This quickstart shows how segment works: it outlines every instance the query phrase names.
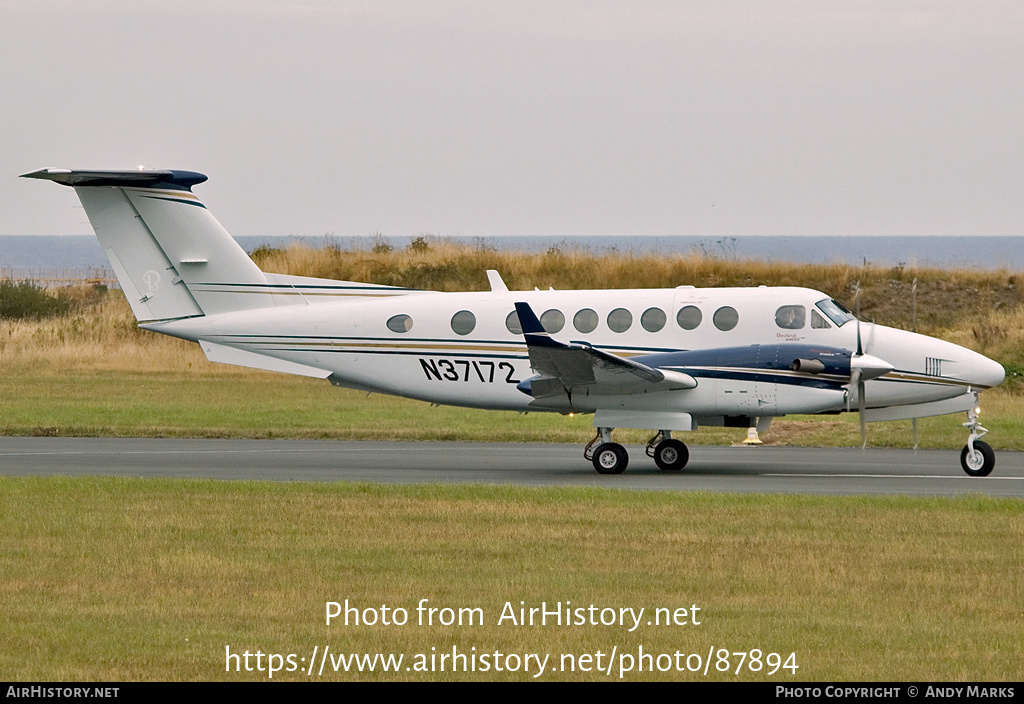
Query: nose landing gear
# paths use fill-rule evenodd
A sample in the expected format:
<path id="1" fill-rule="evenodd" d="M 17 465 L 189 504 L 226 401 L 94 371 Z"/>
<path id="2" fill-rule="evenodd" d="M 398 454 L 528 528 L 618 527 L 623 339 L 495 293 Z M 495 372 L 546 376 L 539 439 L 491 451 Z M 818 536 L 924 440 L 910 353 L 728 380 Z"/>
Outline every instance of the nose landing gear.
<path id="1" fill-rule="evenodd" d="M 972 477 L 984 477 L 990 475 L 994 468 L 995 462 L 995 453 L 989 445 L 979 439 L 989 432 L 979 423 L 977 407 L 968 410 L 968 420 L 962 425 L 971 431 L 966 445 L 961 452 L 961 465 L 966 474 Z"/>

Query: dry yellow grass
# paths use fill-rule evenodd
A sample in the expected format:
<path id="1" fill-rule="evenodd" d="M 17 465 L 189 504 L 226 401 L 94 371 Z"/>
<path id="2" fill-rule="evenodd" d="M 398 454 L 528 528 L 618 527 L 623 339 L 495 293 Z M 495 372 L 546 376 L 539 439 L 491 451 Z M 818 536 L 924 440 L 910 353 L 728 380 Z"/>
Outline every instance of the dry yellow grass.
<path id="1" fill-rule="evenodd" d="M 545 254 L 493 250 L 438 240 L 419 247 L 386 251 L 347 251 L 334 248 L 314 249 L 297 243 L 284 250 L 266 249 L 255 251 L 254 258 L 266 271 L 446 291 L 487 290 L 486 269 L 497 269 L 511 289 L 663 288 L 683 285 L 706 286 L 804 286 L 825 292 L 853 309 L 859 308 L 864 319 L 908 330 L 915 326 L 911 290 L 916 282 L 917 331 L 951 340 L 990 355 L 1007 365 L 1024 365 L 1024 293 L 1019 285 L 1023 276 L 1013 271 L 949 270 L 913 267 L 852 266 L 845 264 L 804 264 L 770 261 L 720 259 L 693 252 L 665 255 L 624 252 L 596 253 L 583 250 L 554 248 Z"/>
<path id="2" fill-rule="evenodd" d="M 1024 360 L 1024 307 L 1020 306 L 997 308 L 986 315 L 964 320 L 962 325 L 936 331 L 936 336 L 983 353 L 1007 365 L 1013 365 L 1019 374 Z"/>
<path id="3" fill-rule="evenodd" d="M 855 308 L 855 289 L 860 286 L 859 306 L 865 319 L 909 330 L 914 324 L 910 302 L 912 281 L 917 280 L 917 330 L 988 354 L 1009 369 L 1009 388 L 1024 370 L 1024 294 L 1018 285 L 1020 275 L 1005 271 L 946 270 L 844 265 L 809 265 L 778 262 L 723 260 L 692 253 L 669 256 L 627 253 L 597 254 L 581 250 L 530 253 L 484 249 L 444 241 L 430 242 L 424 247 L 385 251 L 345 251 L 334 248 L 314 249 L 296 244 L 285 250 L 261 249 L 253 257 L 266 271 L 446 291 L 489 289 L 485 270 L 497 269 L 511 288 L 655 288 L 681 285 L 716 286 L 797 285 L 818 289 Z M 97 297 L 84 288 L 74 294 L 83 302 L 77 312 L 45 321 L 21 322 L 0 319 L 0 352 L 6 360 L 100 368 L 179 369 L 202 362 L 203 357 L 195 347 L 138 330 L 124 299 L 117 292 Z"/>
<path id="4" fill-rule="evenodd" d="M 192 344 L 139 329 L 123 295 L 118 291 L 113 291 L 84 303 L 78 310 L 63 316 L 41 320 L 22 320 L 0 319 L 0 368 L 23 368 L 27 366 L 38 368 L 157 371 L 179 371 L 209 364 L 199 348 Z"/>

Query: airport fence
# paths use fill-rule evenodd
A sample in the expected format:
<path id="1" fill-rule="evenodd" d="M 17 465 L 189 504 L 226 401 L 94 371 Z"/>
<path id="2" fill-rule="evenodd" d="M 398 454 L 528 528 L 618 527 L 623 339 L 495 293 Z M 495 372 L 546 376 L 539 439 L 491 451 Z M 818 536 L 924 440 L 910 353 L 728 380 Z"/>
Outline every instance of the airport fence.
<path id="1" fill-rule="evenodd" d="M 0 281 L 31 281 L 45 288 L 56 288 L 83 284 L 102 285 L 112 288 L 119 288 L 114 271 L 108 268 L 99 267 L 77 268 L 24 268 L 2 267 L 0 271 Z"/>

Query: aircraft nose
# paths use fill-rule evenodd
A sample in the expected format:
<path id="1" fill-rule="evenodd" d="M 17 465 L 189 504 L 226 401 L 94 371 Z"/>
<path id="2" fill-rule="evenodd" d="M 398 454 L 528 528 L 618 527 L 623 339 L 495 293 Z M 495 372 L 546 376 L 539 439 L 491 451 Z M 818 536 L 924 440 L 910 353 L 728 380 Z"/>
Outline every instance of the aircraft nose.
<path id="1" fill-rule="evenodd" d="M 978 354 L 974 359 L 973 367 L 972 382 L 980 386 L 991 387 L 998 386 L 1005 379 L 1005 370 L 1001 365 L 993 360 Z"/>

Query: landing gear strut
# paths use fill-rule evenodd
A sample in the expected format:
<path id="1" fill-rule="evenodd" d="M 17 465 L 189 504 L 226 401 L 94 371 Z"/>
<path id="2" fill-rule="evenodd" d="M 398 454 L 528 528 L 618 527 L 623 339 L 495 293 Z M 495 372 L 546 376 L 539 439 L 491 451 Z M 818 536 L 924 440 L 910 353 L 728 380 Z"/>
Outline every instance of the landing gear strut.
<path id="1" fill-rule="evenodd" d="M 595 470 L 602 474 L 620 474 L 625 471 L 628 463 L 628 454 L 622 445 L 611 442 L 610 435 L 612 428 L 598 428 L 598 434 L 592 442 L 585 447 L 584 458 L 592 460 Z"/>
<path id="2" fill-rule="evenodd" d="M 654 459 L 657 466 L 663 471 L 678 471 L 683 469 L 687 463 L 689 458 L 688 450 L 685 444 L 680 441 L 671 438 L 671 431 L 662 430 L 649 441 L 646 448 L 646 454 Z"/>
<path id="3" fill-rule="evenodd" d="M 961 452 L 961 461 L 962 467 L 966 474 L 973 477 L 984 477 L 990 475 L 995 465 L 995 453 L 989 445 L 979 439 L 989 432 L 978 422 L 977 408 L 973 408 L 968 411 L 968 420 L 962 425 L 971 431 L 966 445 Z"/>
<path id="4" fill-rule="evenodd" d="M 622 445 L 611 441 L 611 427 L 599 427 L 597 436 L 585 447 L 584 457 L 592 461 L 596 471 L 602 474 L 619 474 L 625 471 L 628 464 L 628 453 Z M 657 466 L 664 471 L 679 471 L 688 463 L 689 455 L 686 445 L 680 441 L 671 438 L 671 431 L 661 430 L 647 443 L 646 454 L 654 459 Z"/>

